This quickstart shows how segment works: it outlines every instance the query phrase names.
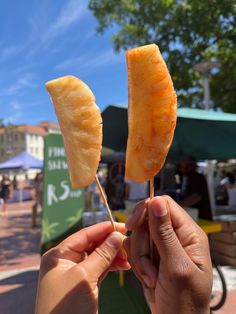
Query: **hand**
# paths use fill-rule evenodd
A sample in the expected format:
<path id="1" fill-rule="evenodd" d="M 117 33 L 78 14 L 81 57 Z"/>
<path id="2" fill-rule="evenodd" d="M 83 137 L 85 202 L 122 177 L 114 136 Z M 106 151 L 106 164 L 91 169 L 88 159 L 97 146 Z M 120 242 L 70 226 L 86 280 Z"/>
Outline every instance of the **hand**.
<path id="1" fill-rule="evenodd" d="M 36 314 L 64 314 L 82 313 L 95 314 L 98 310 L 98 292 L 100 283 L 109 271 L 121 269 L 125 270 L 130 268 L 130 266 L 121 250 L 124 237 L 123 235 L 126 231 L 124 224 L 116 224 L 116 230 L 119 232 L 112 232 L 112 225 L 108 222 L 104 222 L 81 230 L 69 237 L 57 246 L 46 253 L 42 258 L 41 262 L 36 307 Z"/>
<path id="2" fill-rule="evenodd" d="M 202 314 L 209 313 L 209 305 L 211 293 L 212 281 L 212 269 L 207 236 L 202 230 L 180 206 L 167 196 L 163 196 L 140 202 L 137 204 L 134 212 L 128 219 L 126 223 L 127 229 L 133 231 L 131 237 L 126 239 L 124 243 L 125 248 L 128 254 L 128 258 L 134 272 L 143 285 L 144 293 L 149 304 L 153 314 Z M 152 240 L 154 248 L 153 257 L 151 258 L 149 234 Z"/>

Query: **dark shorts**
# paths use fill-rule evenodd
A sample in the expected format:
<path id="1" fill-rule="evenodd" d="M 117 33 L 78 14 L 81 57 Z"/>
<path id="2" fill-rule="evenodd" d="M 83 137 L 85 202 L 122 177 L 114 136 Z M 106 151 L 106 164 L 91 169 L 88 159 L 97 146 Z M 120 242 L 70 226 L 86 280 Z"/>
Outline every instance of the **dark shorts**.
<path id="1" fill-rule="evenodd" d="M 1 191 L 1 198 L 5 201 L 7 201 L 9 198 L 9 191 Z"/>

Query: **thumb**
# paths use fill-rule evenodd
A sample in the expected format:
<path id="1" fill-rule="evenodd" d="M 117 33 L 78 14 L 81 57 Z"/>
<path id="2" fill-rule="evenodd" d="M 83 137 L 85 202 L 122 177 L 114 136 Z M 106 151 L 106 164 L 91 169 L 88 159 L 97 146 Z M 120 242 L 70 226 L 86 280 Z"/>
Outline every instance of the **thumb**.
<path id="1" fill-rule="evenodd" d="M 124 237 L 125 236 L 120 233 L 115 231 L 110 234 L 102 244 L 98 247 L 89 255 L 85 261 L 83 261 L 84 267 L 87 271 L 88 273 L 92 274 L 98 279 L 104 272 L 108 270 L 120 249 L 121 249 L 123 242 Z"/>
<path id="2" fill-rule="evenodd" d="M 155 197 L 149 201 L 148 206 L 148 217 L 150 233 L 150 236 L 158 250 L 160 258 L 167 260 L 166 261 L 170 260 L 174 260 L 176 261 L 181 260 L 181 256 L 185 255 L 185 252 L 173 228 L 170 216 L 169 204 L 167 199 L 163 197 Z"/>

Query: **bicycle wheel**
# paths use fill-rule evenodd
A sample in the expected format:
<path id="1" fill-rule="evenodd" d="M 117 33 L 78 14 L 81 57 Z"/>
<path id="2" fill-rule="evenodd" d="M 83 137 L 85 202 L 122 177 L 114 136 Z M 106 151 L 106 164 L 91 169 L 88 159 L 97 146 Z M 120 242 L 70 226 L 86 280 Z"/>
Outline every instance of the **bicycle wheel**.
<path id="1" fill-rule="evenodd" d="M 225 278 L 220 266 L 216 265 L 213 265 L 213 289 L 212 298 L 210 306 L 210 310 L 213 311 L 215 311 L 221 308 L 225 303 L 227 296 L 227 288 Z"/>

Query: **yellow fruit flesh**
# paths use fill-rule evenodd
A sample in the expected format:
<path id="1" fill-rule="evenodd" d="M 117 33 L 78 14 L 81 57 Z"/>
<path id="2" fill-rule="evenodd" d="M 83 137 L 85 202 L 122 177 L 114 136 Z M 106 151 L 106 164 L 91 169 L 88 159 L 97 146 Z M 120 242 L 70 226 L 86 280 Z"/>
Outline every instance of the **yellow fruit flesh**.
<path id="1" fill-rule="evenodd" d="M 138 182 L 143 182 L 151 179 L 155 174 L 159 172 L 163 165 L 172 141 L 176 122 L 176 118 L 177 100 L 172 81 L 165 63 L 157 46 L 152 44 L 127 51 L 127 63 L 129 91 L 129 107 L 128 112 L 129 132 L 126 157 L 126 179 Z"/>
<path id="2" fill-rule="evenodd" d="M 51 97 L 58 119 L 63 137 L 71 182 L 73 188 L 82 188 L 92 183 L 95 177 L 100 159 L 102 144 L 102 120 L 100 111 L 95 102 L 95 98 L 92 92 L 86 84 L 76 77 L 70 76 L 66 76 L 47 82 L 46 87 Z"/>

